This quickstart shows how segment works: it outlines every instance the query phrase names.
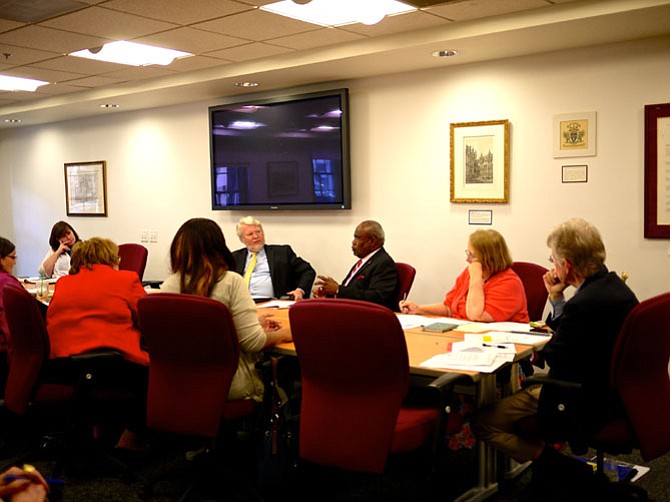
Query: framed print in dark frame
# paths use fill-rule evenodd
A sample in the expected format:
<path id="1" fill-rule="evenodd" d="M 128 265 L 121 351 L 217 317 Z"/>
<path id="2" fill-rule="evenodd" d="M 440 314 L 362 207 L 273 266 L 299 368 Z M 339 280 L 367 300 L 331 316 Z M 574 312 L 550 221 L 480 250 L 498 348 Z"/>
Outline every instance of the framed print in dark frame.
<path id="1" fill-rule="evenodd" d="M 107 216 L 106 171 L 106 161 L 94 161 L 90 162 L 64 163 L 65 180 L 66 212 L 68 216 Z"/>
<path id="2" fill-rule="evenodd" d="M 653 238 L 670 239 L 670 103 L 645 105 L 645 177 L 644 200 L 644 238 Z"/>

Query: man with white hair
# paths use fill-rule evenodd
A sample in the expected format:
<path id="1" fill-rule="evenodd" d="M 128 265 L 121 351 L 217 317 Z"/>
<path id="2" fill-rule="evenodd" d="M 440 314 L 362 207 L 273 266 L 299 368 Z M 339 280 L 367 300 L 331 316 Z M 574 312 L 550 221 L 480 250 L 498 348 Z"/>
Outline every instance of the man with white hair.
<path id="1" fill-rule="evenodd" d="M 240 219 L 236 227 L 237 235 L 245 247 L 232 252 L 236 262 L 235 271 L 244 277 L 253 298 L 258 302 L 276 298 L 288 297 L 297 301 L 309 296 L 316 274 L 310 263 L 299 257 L 289 245 L 278 245 L 266 244 L 263 226 L 259 220 L 250 215 Z"/>

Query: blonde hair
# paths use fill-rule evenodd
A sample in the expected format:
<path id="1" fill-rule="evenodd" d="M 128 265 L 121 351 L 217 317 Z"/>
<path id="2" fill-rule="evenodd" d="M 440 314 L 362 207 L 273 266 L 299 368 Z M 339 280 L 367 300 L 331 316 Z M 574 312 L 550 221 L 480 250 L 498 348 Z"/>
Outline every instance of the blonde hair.
<path id="1" fill-rule="evenodd" d="M 488 273 L 492 275 L 507 269 L 511 267 L 513 262 L 511 255 L 504 238 L 500 233 L 492 229 L 480 229 L 471 234 L 469 240 L 471 245 L 476 252 L 477 256 L 483 267 Z"/>
<path id="2" fill-rule="evenodd" d="M 89 239 L 76 242 L 72 249 L 70 275 L 77 274 L 83 266 L 91 271 L 93 264 L 109 265 L 113 267 L 119 263 L 119 250 L 118 245 L 111 240 L 106 238 L 94 237 Z"/>

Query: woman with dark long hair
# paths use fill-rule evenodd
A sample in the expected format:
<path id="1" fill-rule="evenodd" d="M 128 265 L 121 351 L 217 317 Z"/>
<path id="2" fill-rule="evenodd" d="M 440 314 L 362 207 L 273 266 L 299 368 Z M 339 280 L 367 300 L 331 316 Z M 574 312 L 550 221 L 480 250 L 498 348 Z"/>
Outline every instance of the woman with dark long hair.
<path id="1" fill-rule="evenodd" d="M 38 270 L 38 274 L 48 277 L 58 278 L 69 273 L 71 252 L 72 248 L 76 242 L 80 241 L 78 234 L 70 224 L 64 221 L 57 221 L 52 228 L 49 239 L 49 248 Z"/>
<path id="2" fill-rule="evenodd" d="M 255 304 L 242 277 L 234 271 L 235 262 L 231 252 L 227 246 L 222 230 L 216 222 L 205 218 L 194 218 L 185 222 L 178 230 L 171 244 L 170 254 L 172 275 L 165 280 L 160 288 L 162 292 L 187 293 L 213 298 L 225 304 L 231 313 L 236 329 L 240 346 L 240 359 L 237 371 L 233 379 L 229 399 L 252 399 L 260 401 L 263 395 L 263 385 L 254 365 L 260 360 L 262 351 L 277 344 L 291 341 L 290 336 L 279 331 L 280 325 L 267 318 L 259 319 Z"/>

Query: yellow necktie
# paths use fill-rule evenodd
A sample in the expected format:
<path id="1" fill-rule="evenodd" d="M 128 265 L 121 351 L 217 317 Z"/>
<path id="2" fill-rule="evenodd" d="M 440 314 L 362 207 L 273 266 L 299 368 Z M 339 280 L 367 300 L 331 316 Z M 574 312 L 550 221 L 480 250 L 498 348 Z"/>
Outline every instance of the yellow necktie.
<path id="1" fill-rule="evenodd" d="M 244 274 L 244 280 L 247 286 L 248 287 L 249 287 L 251 276 L 255 267 L 257 254 L 256 252 L 251 252 L 252 256 L 250 261 Z"/>

